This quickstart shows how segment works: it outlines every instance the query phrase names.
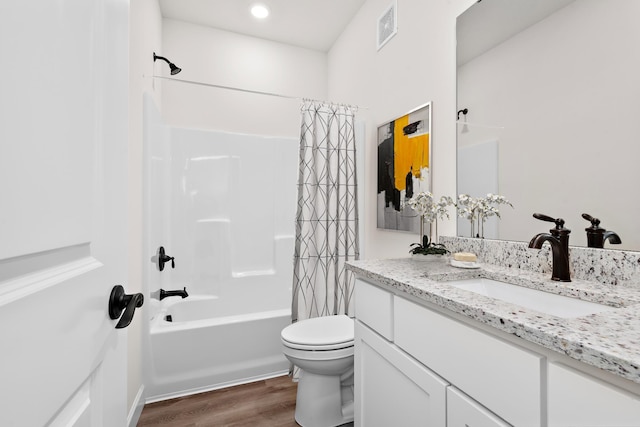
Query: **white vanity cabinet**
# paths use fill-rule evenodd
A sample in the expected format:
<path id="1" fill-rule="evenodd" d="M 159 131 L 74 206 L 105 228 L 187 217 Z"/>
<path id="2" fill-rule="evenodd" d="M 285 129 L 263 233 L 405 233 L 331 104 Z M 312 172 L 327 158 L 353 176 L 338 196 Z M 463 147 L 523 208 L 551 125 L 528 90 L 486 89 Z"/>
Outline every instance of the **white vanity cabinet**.
<path id="1" fill-rule="evenodd" d="M 364 427 L 415 426 L 435 427 L 456 426 L 490 427 L 509 426 L 472 399 L 457 390 L 450 387 L 450 383 L 408 352 L 402 350 L 394 341 L 398 333 L 405 338 L 407 336 L 397 328 L 397 305 L 402 299 L 389 292 L 360 280 L 356 281 L 355 364 L 355 425 Z M 447 399 L 454 403 L 448 408 Z"/>
<path id="2" fill-rule="evenodd" d="M 548 401 L 549 427 L 589 426 L 594 427 L 635 427 L 640 426 L 640 396 L 636 395 L 564 364 L 552 362 L 548 366 Z"/>
<path id="3" fill-rule="evenodd" d="M 356 283 L 355 376 L 355 427 L 389 426 L 480 427 L 516 426 L 521 427 L 640 427 L 640 385 L 537 345 L 516 338 L 431 304 L 419 302 L 403 292 L 357 279 Z"/>

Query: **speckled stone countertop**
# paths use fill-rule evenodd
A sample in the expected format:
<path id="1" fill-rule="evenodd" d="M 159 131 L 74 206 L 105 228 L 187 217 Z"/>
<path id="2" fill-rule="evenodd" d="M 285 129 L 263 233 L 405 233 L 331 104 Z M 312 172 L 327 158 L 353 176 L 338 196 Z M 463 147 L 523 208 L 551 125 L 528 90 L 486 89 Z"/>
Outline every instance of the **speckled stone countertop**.
<path id="1" fill-rule="evenodd" d="M 606 286 L 600 283 L 577 279 L 567 283 L 552 281 L 547 273 L 539 273 L 526 270 L 481 263 L 479 269 L 464 269 L 453 267 L 448 262 L 422 262 L 407 258 L 398 259 L 350 261 L 347 268 L 363 277 L 388 286 L 402 293 L 408 294 L 477 321 L 593 366 L 600 368 L 640 384 L 640 290 L 636 287 Z M 446 282 L 465 278 L 482 277 L 613 306 L 615 310 L 574 318 L 561 318 L 453 287 Z"/>

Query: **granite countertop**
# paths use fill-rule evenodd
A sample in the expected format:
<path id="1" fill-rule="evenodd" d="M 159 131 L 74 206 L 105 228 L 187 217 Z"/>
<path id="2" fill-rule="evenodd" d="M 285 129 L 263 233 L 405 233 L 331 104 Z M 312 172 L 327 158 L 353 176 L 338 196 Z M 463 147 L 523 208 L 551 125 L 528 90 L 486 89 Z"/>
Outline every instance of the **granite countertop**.
<path id="1" fill-rule="evenodd" d="M 548 275 L 482 263 L 478 269 L 460 269 L 443 262 L 422 262 L 407 258 L 397 259 L 352 261 L 347 263 L 347 268 L 361 276 L 388 286 L 401 293 L 408 294 L 477 321 L 593 366 L 600 368 L 640 384 L 640 289 L 613 287 L 578 279 L 567 283 L 552 281 Z M 483 277 L 603 304 L 614 306 L 614 310 L 573 318 L 561 318 L 454 287 L 445 282 L 476 277 Z"/>

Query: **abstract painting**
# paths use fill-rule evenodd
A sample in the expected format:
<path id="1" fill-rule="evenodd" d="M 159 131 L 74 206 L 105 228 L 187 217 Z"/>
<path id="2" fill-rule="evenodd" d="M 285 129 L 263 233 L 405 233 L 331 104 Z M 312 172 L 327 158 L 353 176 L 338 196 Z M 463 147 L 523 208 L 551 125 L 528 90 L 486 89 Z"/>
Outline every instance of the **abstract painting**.
<path id="1" fill-rule="evenodd" d="M 408 113 L 389 122 L 380 125 L 377 130 L 378 156 L 377 217 L 377 227 L 384 229 L 414 232 L 419 232 L 419 218 L 411 208 L 405 206 L 405 201 L 409 199 L 416 193 L 422 191 L 431 191 L 431 103 L 429 102 L 414 109 Z"/>

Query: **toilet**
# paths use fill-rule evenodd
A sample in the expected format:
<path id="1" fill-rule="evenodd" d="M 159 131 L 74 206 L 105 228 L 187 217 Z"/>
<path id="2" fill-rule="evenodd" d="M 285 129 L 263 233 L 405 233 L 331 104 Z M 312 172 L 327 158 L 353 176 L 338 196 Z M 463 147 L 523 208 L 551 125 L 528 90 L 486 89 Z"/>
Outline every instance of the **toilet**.
<path id="1" fill-rule="evenodd" d="M 295 421 L 303 427 L 334 427 L 354 421 L 353 397 L 354 347 L 354 320 L 345 315 L 335 315 L 308 319 L 297 322 L 284 328 L 281 333 L 284 354 L 290 362 L 300 369 L 300 375 L 297 391 Z"/>

